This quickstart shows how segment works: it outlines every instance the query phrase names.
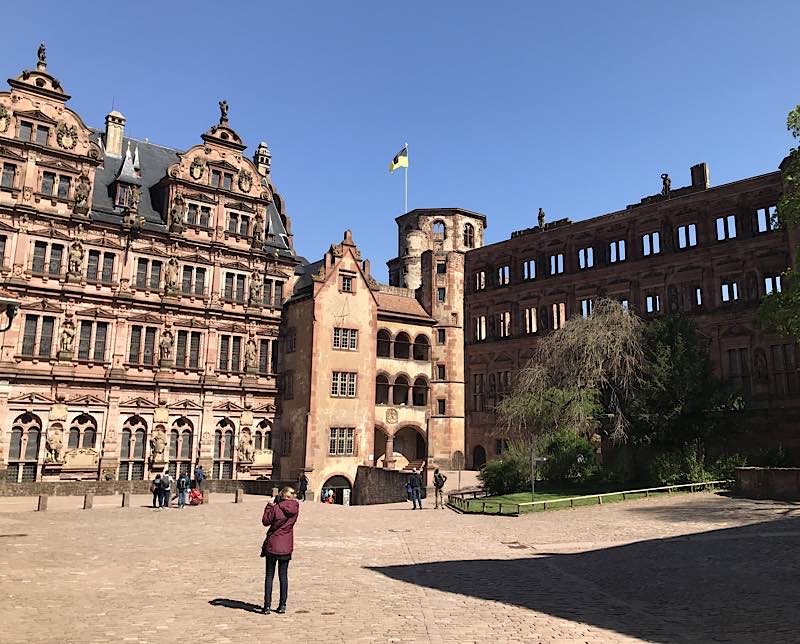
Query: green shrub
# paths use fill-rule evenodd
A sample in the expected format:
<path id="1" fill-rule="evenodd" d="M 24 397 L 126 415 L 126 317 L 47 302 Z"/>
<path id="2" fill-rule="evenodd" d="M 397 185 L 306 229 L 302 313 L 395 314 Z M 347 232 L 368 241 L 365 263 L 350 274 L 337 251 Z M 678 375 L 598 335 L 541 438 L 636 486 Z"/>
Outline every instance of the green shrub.
<path id="1" fill-rule="evenodd" d="M 545 479 L 555 482 L 563 482 L 567 480 L 584 479 L 591 477 L 596 470 L 593 446 L 585 437 L 569 430 L 560 430 L 545 438 L 542 447 L 542 453 L 548 460 L 542 465 L 542 474 Z"/>
<path id="2" fill-rule="evenodd" d="M 731 480 L 735 478 L 735 468 L 739 467 L 743 467 L 747 465 L 747 458 L 739 453 L 719 457 L 710 467 L 710 475 L 715 480 Z"/>
<path id="3" fill-rule="evenodd" d="M 762 467 L 787 467 L 791 465 L 791 460 L 787 451 L 780 443 L 764 450 L 756 457 L 754 465 Z"/>
<path id="4" fill-rule="evenodd" d="M 494 459 L 488 462 L 479 473 L 478 477 L 490 495 L 503 495 L 524 490 L 530 487 L 530 463 L 514 454 L 510 454 L 498 459 Z"/>
<path id="5" fill-rule="evenodd" d="M 705 469 L 705 456 L 702 444 L 697 441 L 684 446 L 680 451 L 662 453 L 653 458 L 650 465 L 650 477 L 653 482 L 663 485 L 675 485 L 710 480 L 711 474 Z"/>

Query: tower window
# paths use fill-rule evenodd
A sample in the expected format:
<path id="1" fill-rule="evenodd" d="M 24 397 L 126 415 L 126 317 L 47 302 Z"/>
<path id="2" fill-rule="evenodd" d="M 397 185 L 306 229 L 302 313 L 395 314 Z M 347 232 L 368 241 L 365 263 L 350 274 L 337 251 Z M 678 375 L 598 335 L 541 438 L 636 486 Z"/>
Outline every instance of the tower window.
<path id="1" fill-rule="evenodd" d="M 433 239 L 439 241 L 443 241 L 446 237 L 446 228 L 444 222 L 440 221 L 433 222 Z"/>
<path id="2" fill-rule="evenodd" d="M 474 227 L 468 223 L 464 225 L 464 245 L 469 248 L 474 248 Z"/>

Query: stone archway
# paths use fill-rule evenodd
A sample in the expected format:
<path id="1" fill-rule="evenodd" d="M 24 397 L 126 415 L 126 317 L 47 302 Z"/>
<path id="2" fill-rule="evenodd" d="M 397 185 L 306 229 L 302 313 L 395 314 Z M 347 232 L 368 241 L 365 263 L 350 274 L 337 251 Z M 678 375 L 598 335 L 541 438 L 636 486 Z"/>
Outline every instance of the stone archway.
<path id="1" fill-rule="evenodd" d="M 374 425 L 373 460 L 373 464 L 378 467 L 381 462 L 385 468 L 386 467 L 384 458 L 386 454 L 386 448 L 388 436 L 388 432 L 384 428 L 377 424 Z"/>
<path id="2" fill-rule="evenodd" d="M 427 459 L 427 446 L 424 434 L 419 427 L 412 425 L 406 425 L 395 431 L 393 439 L 393 449 L 395 453 L 400 453 L 408 462 L 407 468 L 413 468 L 420 469 L 424 467 Z"/>
<path id="3" fill-rule="evenodd" d="M 476 470 L 480 470 L 486 463 L 486 454 L 485 450 L 482 445 L 477 445 L 473 450 L 472 469 Z"/>
<path id="4" fill-rule="evenodd" d="M 344 505 L 346 496 L 349 503 L 350 494 L 352 487 L 348 479 L 342 475 L 334 475 L 327 479 L 321 488 L 324 490 L 332 490 L 334 497 L 334 504 Z M 322 500 L 322 495 L 319 496 Z"/>

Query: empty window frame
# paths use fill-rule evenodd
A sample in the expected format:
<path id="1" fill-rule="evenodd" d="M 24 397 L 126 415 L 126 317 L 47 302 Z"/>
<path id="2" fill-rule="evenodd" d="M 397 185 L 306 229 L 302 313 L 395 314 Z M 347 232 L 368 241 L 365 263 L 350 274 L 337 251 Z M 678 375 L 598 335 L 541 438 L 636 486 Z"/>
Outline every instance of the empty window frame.
<path id="1" fill-rule="evenodd" d="M 523 278 L 526 280 L 532 280 L 536 278 L 536 263 L 535 259 L 530 259 L 524 260 L 523 265 Z"/>
<path id="2" fill-rule="evenodd" d="M 660 244 L 660 233 L 656 231 L 642 235 L 642 247 L 644 256 L 656 255 L 659 254 L 661 249 Z"/>
<path id="3" fill-rule="evenodd" d="M 564 272 L 564 257 L 563 253 L 558 253 L 550 255 L 550 275 L 560 274 Z"/>
<path id="4" fill-rule="evenodd" d="M 510 269 L 509 265 L 503 265 L 497 268 L 497 286 L 504 286 L 510 284 Z"/>
<path id="5" fill-rule="evenodd" d="M 737 301 L 739 298 L 739 293 L 738 282 L 735 280 L 728 280 L 721 283 L 721 298 L 722 302 L 728 302 Z"/>
<path id="6" fill-rule="evenodd" d="M 566 322 L 566 303 L 562 302 L 558 303 L 551 304 L 552 328 L 554 330 L 562 328 Z"/>
<path id="7" fill-rule="evenodd" d="M 719 242 L 727 239 L 732 239 L 737 237 L 736 220 L 735 215 L 729 215 L 717 218 L 715 223 L 716 229 L 716 237 Z"/>
<path id="8" fill-rule="evenodd" d="M 476 272 L 474 277 L 475 291 L 483 291 L 486 287 L 486 272 L 482 270 Z"/>
<path id="9" fill-rule="evenodd" d="M 684 225 L 678 227 L 678 249 L 684 249 L 688 247 L 693 247 L 697 245 L 697 228 L 695 223 L 692 223 Z"/>
<path id="10" fill-rule="evenodd" d="M 486 340 L 487 334 L 487 330 L 486 315 L 476 316 L 474 319 L 474 339 L 477 341 L 481 341 Z"/>
<path id="11" fill-rule="evenodd" d="M 510 311 L 504 311 L 497 314 L 497 322 L 498 336 L 501 338 L 506 338 L 511 336 L 511 315 Z"/>
<path id="12" fill-rule="evenodd" d="M 579 269 L 583 270 L 594 267 L 593 247 L 585 247 L 578 250 Z"/>
<path id="13" fill-rule="evenodd" d="M 580 301 L 581 309 L 581 314 L 583 318 L 587 318 L 591 316 L 593 309 L 593 299 L 583 299 Z"/>
<path id="14" fill-rule="evenodd" d="M 646 300 L 646 312 L 650 314 L 654 314 L 661 311 L 661 306 L 660 295 L 654 293 L 646 294 L 645 302 Z"/>
<path id="15" fill-rule="evenodd" d="M 773 205 L 765 208 L 761 208 L 757 210 L 757 229 L 759 233 L 769 232 L 778 228 L 779 224 L 777 216 L 777 207 Z"/>
<path id="16" fill-rule="evenodd" d="M 536 307 L 528 307 L 523 309 L 523 313 L 525 329 L 525 334 L 535 334 L 538 330 L 537 311 Z"/>
<path id="17" fill-rule="evenodd" d="M 781 275 L 766 275 L 764 278 L 765 295 L 769 295 L 773 293 L 778 293 L 782 292 Z"/>
<path id="18" fill-rule="evenodd" d="M 610 263 L 616 263 L 625 261 L 626 257 L 626 243 L 624 239 L 614 241 L 609 244 L 609 259 Z"/>

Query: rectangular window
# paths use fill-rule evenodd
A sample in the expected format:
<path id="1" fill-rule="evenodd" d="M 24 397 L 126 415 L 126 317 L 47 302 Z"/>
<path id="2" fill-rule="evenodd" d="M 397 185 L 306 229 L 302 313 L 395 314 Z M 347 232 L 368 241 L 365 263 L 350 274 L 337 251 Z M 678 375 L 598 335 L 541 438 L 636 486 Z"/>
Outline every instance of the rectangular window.
<path id="1" fill-rule="evenodd" d="M 275 308 L 281 308 L 283 303 L 283 289 L 284 283 L 281 281 L 276 281 L 274 286 L 275 290 L 274 305 Z"/>
<path id="2" fill-rule="evenodd" d="M 773 205 L 766 208 L 757 209 L 757 229 L 759 233 L 769 232 L 777 229 L 779 224 L 777 216 L 777 207 Z"/>
<path id="3" fill-rule="evenodd" d="M 132 364 L 139 364 L 142 336 L 142 326 L 132 326 L 130 338 L 128 362 Z"/>
<path id="4" fill-rule="evenodd" d="M 177 367 L 194 369 L 199 368 L 200 336 L 200 332 L 179 331 L 177 336 L 176 349 L 176 356 L 175 363 Z"/>
<path id="5" fill-rule="evenodd" d="M 13 188 L 14 186 L 16 170 L 16 165 L 7 163 L 4 163 L 2 169 L 2 178 L 0 181 L 0 185 L 4 188 Z"/>
<path id="6" fill-rule="evenodd" d="M 660 303 L 660 296 L 657 294 L 648 294 L 646 297 L 646 309 L 647 313 L 656 313 L 660 312 L 661 308 Z"/>
<path id="7" fill-rule="evenodd" d="M 34 244 L 33 254 L 32 269 L 33 274 L 43 274 L 45 271 L 45 266 L 47 249 L 47 245 L 45 242 L 37 241 Z"/>
<path id="8" fill-rule="evenodd" d="M 108 328 L 108 323 L 101 323 L 99 322 L 95 324 L 94 347 L 92 357 L 94 361 L 102 361 L 105 359 Z"/>
<path id="9" fill-rule="evenodd" d="M 162 267 L 162 262 L 154 260 L 151 264 L 150 275 L 150 289 L 155 290 L 159 290 L 160 286 Z"/>
<path id="10" fill-rule="evenodd" d="M 446 333 L 445 329 L 437 329 L 437 343 L 440 345 L 444 345 L 446 342 Z"/>
<path id="11" fill-rule="evenodd" d="M 626 247 L 625 240 L 618 240 L 610 243 L 609 246 L 609 259 L 610 263 L 616 263 L 625 261 L 626 257 Z"/>
<path id="12" fill-rule="evenodd" d="M 346 292 L 352 292 L 353 288 L 353 277 L 346 275 L 341 275 L 341 291 Z"/>
<path id="13" fill-rule="evenodd" d="M 58 186 L 58 197 L 62 199 L 69 199 L 71 181 L 70 177 L 63 175 L 59 175 Z"/>
<path id="14" fill-rule="evenodd" d="M 241 360 L 242 338 L 238 336 L 233 336 L 231 342 L 231 371 L 238 372 L 241 370 Z"/>
<path id="15" fill-rule="evenodd" d="M 55 319 L 54 317 L 48 316 L 41 317 L 34 315 L 26 315 L 23 334 L 22 355 L 43 358 L 49 358 L 52 353 Z"/>
<path id="16" fill-rule="evenodd" d="M 197 296 L 203 296 L 205 292 L 206 269 L 198 267 L 199 268 L 195 268 L 194 279 L 194 294 Z"/>
<path id="17" fill-rule="evenodd" d="M 447 268 L 446 262 L 437 262 L 436 267 L 436 273 L 440 275 L 442 275 L 446 274 L 446 266 Z"/>
<path id="18" fill-rule="evenodd" d="M 87 321 L 81 321 L 80 328 L 78 350 L 78 359 L 88 360 L 90 355 L 92 332 L 92 323 Z"/>
<path id="19" fill-rule="evenodd" d="M 747 348 L 735 348 L 727 350 L 728 358 L 728 376 L 731 382 L 745 393 L 749 392 L 751 375 L 749 349 Z"/>
<path id="20" fill-rule="evenodd" d="M 51 276 L 57 277 L 61 275 L 62 269 L 63 245 L 57 244 L 53 244 L 50 249 L 50 255 L 48 269 L 48 274 Z"/>
<path id="21" fill-rule="evenodd" d="M 345 372 L 333 371 L 331 381 L 331 396 L 336 397 L 341 397 L 354 398 L 356 395 L 356 388 L 357 372 Z"/>
<path id="22" fill-rule="evenodd" d="M 149 327 L 145 329 L 145 340 L 141 364 L 149 365 L 153 365 L 155 360 L 155 354 L 156 328 Z"/>
<path id="23" fill-rule="evenodd" d="M 566 320 L 566 303 L 562 302 L 552 304 L 551 308 L 552 318 L 552 327 L 554 330 L 562 328 L 565 324 Z"/>
<path id="24" fill-rule="evenodd" d="M 203 227 L 209 227 L 210 223 L 211 213 L 210 207 L 206 206 L 201 206 L 200 211 L 199 225 Z"/>
<path id="25" fill-rule="evenodd" d="M 233 233 L 237 233 L 238 229 L 239 221 L 239 217 L 237 213 L 228 213 L 228 232 Z"/>
<path id="26" fill-rule="evenodd" d="M 200 356 L 201 336 L 200 332 L 192 332 L 190 337 L 189 358 L 189 367 L 195 369 L 200 367 Z"/>
<path id="27" fill-rule="evenodd" d="M 510 311 L 505 311 L 498 314 L 497 318 L 497 322 L 498 334 L 500 338 L 505 338 L 510 337 L 511 333 L 511 315 Z"/>
<path id="28" fill-rule="evenodd" d="M 36 143 L 39 145 L 46 146 L 47 144 L 49 133 L 49 128 L 45 126 L 38 125 L 36 129 Z"/>
<path id="29" fill-rule="evenodd" d="M 476 341 L 482 341 L 486 339 L 486 316 L 477 316 L 475 319 L 475 337 L 474 335 Z"/>
<path id="30" fill-rule="evenodd" d="M 22 350 L 21 348 L 22 355 L 29 356 L 35 356 L 36 341 L 38 330 L 38 325 L 39 317 L 32 315 L 26 315 L 25 320 L 23 339 Z"/>
<path id="31" fill-rule="evenodd" d="M 523 261 L 523 278 L 526 280 L 532 280 L 536 278 L 536 264 L 535 259 L 528 259 Z"/>
<path id="32" fill-rule="evenodd" d="M 656 255 L 660 253 L 660 232 L 653 232 L 643 235 L 642 240 L 643 256 Z"/>
<path id="33" fill-rule="evenodd" d="M 582 270 L 593 267 L 594 265 L 593 251 L 593 247 L 585 247 L 578 250 L 579 268 Z"/>
<path id="34" fill-rule="evenodd" d="M 346 456 L 354 454 L 354 438 L 355 428 L 330 428 L 329 451 L 329 455 L 334 456 Z"/>
<path id="35" fill-rule="evenodd" d="M 440 399 L 437 399 L 437 411 L 438 415 L 445 415 L 446 413 L 446 399 Z"/>
<path id="36" fill-rule="evenodd" d="M 45 358 L 49 358 L 52 353 L 55 319 L 54 317 L 46 316 L 42 318 L 42 327 L 39 342 L 39 347 L 38 356 Z"/>
<path id="37" fill-rule="evenodd" d="M 560 274 L 564 272 L 564 257 L 563 253 L 558 253 L 550 256 L 550 275 Z"/>
<path id="38" fill-rule="evenodd" d="M 510 281 L 510 267 L 507 265 L 503 265 L 498 268 L 497 275 L 497 285 L 500 286 L 508 285 Z"/>
<path id="39" fill-rule="evenodd" d="M 781 275 L 769 275 L 764 277 L 765 291 L 765 295 L 769 295 L 773 293 L 778 293 L 782 292 Z"/>
<path id="40" fill-rule="evenodd" d="M 195 204 L 188 204 L 187 216 L 186 217 L 186 222 L 191 225 L 196 225 L 198 220 L 198 206 Z"/>
<path id="41" fill-rule="evenodd" d="M 525 331 L 526 334 L 533 334 L 537 333 L 538 329 L 537 315 L 537 311 L 535 307 L 528 307 L 524 309 Z"/>
<path id="42" fill-rule="evenodd" d="M 622 307 L 624 311 L 628 311 L 630 310 L 629 301 L 630 300 L 624 299 L 620 301 Z"/>
<path id="43" fill-rule="evenodd" d="M 779 395 L 797 395 L 800 391 L 800 375 L 797 370 L 796 350 L 794 344 L 780 344 L 771 346 L 775 389 L 775 393 Z"/>
<path id="44" fill-rule="evenodd" d="M 445 365 L 439 364 L 435 367 L 437 367 L 437 380 L 442 381 L 446 380 L 446 369 Z"/>
<path id="45" fill-rule="evenodd" d="M 233 300 L 234 290 L 234 282 L 235 274 L 227 272 L 225 275 L 224 291 L 223 296 L 225 300 Z"/>
<path id="46" fill-rule="evenodd" d="M 100 251 L 90 250 L 88 254 L 87 263 L 86 276 L 87 282 L 97 283 L 100 257 Z"/>
<path id="47" fill-rule="evenodd" d="M 441 303 L 445 302 L 446 300 L 446 289 L 442 287 L 438 287 L 437 290 L 437 301 Z"/>
<path id="48" fill-rule="evenodd" d="M 25 121 L 21 121 L 20 124 L 18 136 L 18 139 L 25 142 L 30 142 L 31 140 L 33 129 L 33 123 Z"/>
<path id="49" fill-rule="evenodd" d="M 5 258 L 6 252 L 7 237 L 3 235 L 0 235 L 0 265 L 6 266 Z"/>
<path id="50" fill-rule="evenodd" d="M 186 295 L 190 295 L 192 291 L 192 285 L 193 271 L 192 267 L 188 266 L 183 266 L 182 273 L 182 279 L 181 290 L 182 294 Z"/>
<path id="51" fill-rule="evenodd" d="M 41 193 L 45 195 L 53 195 L 56 177 L 55 173 L 48 172 L 44 172 L 42 178 L 41 189 Z"/>
<path id="52" fill-rule="evenodd" d="M 239 227 L 239 234 L 243 236 L 248 236 L 250 227 L 250 217 L 246 215 L 241 215 Z"/>
<path id="53" fill-rule="evenodd" d="M 269 373 L 269 353 L 270 355 L 269 343 L 270 341 L 266 339 L 261 339 L 259 342 L 259 373 Z"/>
<path id="54" fill-rule="evenodd" d="M 721 287 L 721 297 L 723 302 L 737 301 L 739 298 L 738 287 L 738 283 L 734 280 L 730 280 L 732 281 L 722 282 Z"/>
<path id="55" fill-rule="evenodd" d="M 333 349 L 350 350 L 357 350 L 357 329 L 334 328 L 333 339 Z"/>
<path id="56" fill-rule="evenodd" d="M 114 254 L 108 253 L 104 253 L 103 258 L 102 273 L 101 277 L 103 284 L 110 284 L 113 282 L 114 266 L 115 258 Z"/>
<path id="57" fill-rule="evenodd" d="M 284 393 L 284 399 L 293 399 L 293 394 L 294 374 L 292 371 L 288 371 L 283 375 Z"/>
<path id="58" fill-rule="evenodd" d="M 188 331 L 179 331 L 177 335 L 175 355 L 175 366 L 181 368 L 186 366 L 188 335 Z"/>
<path id="59" fill-rule="evenodd" d="M 223 189 L 230 191 L 232 188 L 233 175 L 229 173 L 223 173 Z"/>
<path id="60" fill-rule="evenodd" d="M 581 313 L 583 318 L 587 318 L 591 316 L 593 308 L 593 301 L 590 299 L 584 299 L 580 301 L 581 307 Z"/>
<path id="61" fill-rule="evenodd" d="M 694 301 L 695 307 L 701 307 L 702 305 L 702 289 L 699 287 L 695 287 L 694 290 Z"/>
<path id="62" fill-rule="evenodd" d="M 139 258 L 137 261 L 137 264 L 135 282 L 135 287 L 141 289 L 145 289 L 147 285 L 148 267 L 148 260 Z"/>
<path id="63" fill-rule="evenodd" d="M 232 338 L 228 335 L 220 335 L 219 354 L 219 358 L 218 367 L 220 371 L 228 371 L 230 362 L 230 340 Z"/>
<path id="64" fill-rule="evenodd" d="M 736 238 L 737 234 L 736 225 L 736 220 L 734 215 L 729 215 L 727 216 L 716 218 L 716 228 L 717 240 L 720 241 Z"/>
<path id="65" fill-rule="evenodd" d="M 697 241 L 696 224 L 692 223 L 691 224 L 680 226 L 678 229 L 678 246 L 680 250 L 688 247 L 693 247 L 697 245 Z"/>
<path id="66" fill-rule="evenodd" d="M 210 176 L 210 183 L 211 187 L 217 188 L 220 186 L 221 178 L 221 172 L 217 170 L 212 170 Z"/>
<path id="67" fill-rule="evenodd" d="M 485 271 L 479 271 L 475 273 L 475 291 L 483 291 L 486 287 L 486 275 Z"/>
<path id="68" fill-rule="evenodd" d="M 245 298 L 245 279 L 246 279 L 244 275 L 236 275 L 236 302 L 243 305 Z"/>

